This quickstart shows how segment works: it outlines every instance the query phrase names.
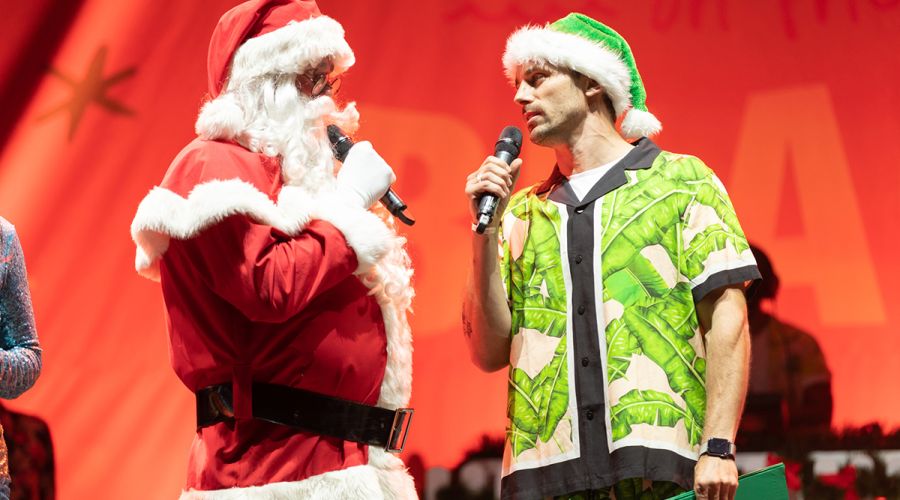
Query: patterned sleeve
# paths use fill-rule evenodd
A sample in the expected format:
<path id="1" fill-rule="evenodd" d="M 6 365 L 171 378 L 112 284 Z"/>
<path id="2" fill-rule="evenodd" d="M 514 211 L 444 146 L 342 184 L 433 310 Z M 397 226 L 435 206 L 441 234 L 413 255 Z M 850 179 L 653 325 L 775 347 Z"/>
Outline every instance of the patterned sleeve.
<path id="1" fill-rule="evenodd" d="M 682 250 L 680 262 L 681 272 L 690 282 L 694 301 L 699 302 L 710 292 L 725 286 L 738 285 L 746 286 L 761 277 L 747 240 L 737 218 L 735 211 L 724 186 L 714 173 L 697 158 L 687 160 L 696 163 L 696 171 L 702 173 L 697 180 L 687 182 L 693 195 L 682 216 L 683 225 L 680 233 L 681 241 L 679 246 Z"/>
<path id="2" fill-rule="evenodd" d="M 522 254 L 528 229 L 527 217 L 528 193 L 531 188 L 526 188 L 512 195 L 503 213 L 498 231 L 498 237 L 500 265 L 500 273 L 510 308 L 523 300 L 521 288 L 521 272 L 520 267 L 517 263 Z"/>
<path id="3" fill-rule="evenodd" d="M 525 188 L 511 197 L 501 219 L 498 241 L 499 246 L 500 274 L 512 320 L 511 325 L 510 336 L 514 335 L 524 324 L 523 310 L 527 301 L 526 292 L 527 288 L 523 274 L 524 270 L 523 266 L 525 259 L 523 255 L 529 224 L 528 219 L 529 195 L 530 188 Z"/>
<path id="4" fill-rule="evenodd" d="M 13 227 L 1 221 L 2 231 L 0 261 L 0 278 L 2 282 L 0 286 L 0 398 L 15 398 L 31 387 L 37 379 L 41 369 L 41 350 L 37 338 L 24 259 L 21 247 Z"/>

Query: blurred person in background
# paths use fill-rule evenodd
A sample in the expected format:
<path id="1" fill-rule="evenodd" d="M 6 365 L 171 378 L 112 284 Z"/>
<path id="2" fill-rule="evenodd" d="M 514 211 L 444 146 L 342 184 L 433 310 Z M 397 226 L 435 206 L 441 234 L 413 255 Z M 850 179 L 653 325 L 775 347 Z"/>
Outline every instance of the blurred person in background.
<path id="1" fill-rule="evenodd" d="M 18 397 L 32 386 L 38 378 L 42 365 L 41 350 L 37 336 L 23 252 L 13 225 L 0 217 L 0 397 L 9 399 Z M 7 448 L 4 440 L 0 438 L 0 499 L 10 499 L 10 479 Z M 1 437 L 4 429 L 0 429 Z"/>
<path id="2" fill-rule="evenodd" d="M 9 473 L 12 483 L 10 500 L 52 500 L 56 498 L 55 461 L 53 445 L 49 427 L 45 421 L 39 417 L 14 411 L 0 404 L 0 421 L 9 456 Z"/>
<path id="3" fill-rule="evenodd" d="M 774 313 L 780 282 L 768 255 L 755 245 L 750 245 L 764 280 L 748 300 L 748 312 L 753 354 L 751 362 L 747 401 L 740 426 L 740 441 L 763 446 L 781 445 L 780 439 L 808 433 L 826 432 L 830 429 L 832 414 L 832 393 L 831 374 L 818 342 L 812 335 L 779 319 Z"/>

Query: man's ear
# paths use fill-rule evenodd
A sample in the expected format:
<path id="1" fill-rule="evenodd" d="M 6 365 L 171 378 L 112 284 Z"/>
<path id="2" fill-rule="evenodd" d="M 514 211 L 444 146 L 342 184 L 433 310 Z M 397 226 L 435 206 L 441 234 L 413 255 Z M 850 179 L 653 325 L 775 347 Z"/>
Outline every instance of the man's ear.
<path id="1" fill-rule="evenodd" d="M 585 92 L 586 97 L 592 98 L 603 93 L 604 91 L 603 87 L 599 84 L 593 80 L 585 77 L 587 83 L 586 87 Z"/>
<path id="2" fill-rule="evenodd" d="M 604 112 L 614 124 L 616 120 L 616 113 L 609 95 L 602 86 L 593 80 L 585 77 L 586 83 L 584 89 L 584 94 L 592 109 Z"/>

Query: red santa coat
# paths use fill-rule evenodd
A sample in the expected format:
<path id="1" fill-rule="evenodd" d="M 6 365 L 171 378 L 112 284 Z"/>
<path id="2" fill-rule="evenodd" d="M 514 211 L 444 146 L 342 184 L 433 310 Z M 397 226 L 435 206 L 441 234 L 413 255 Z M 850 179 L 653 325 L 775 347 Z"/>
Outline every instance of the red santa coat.
<path id="1" fill-rule="evenodd" d="M 185 498 L 415 498 L 412 482 L 399 459 L 380 449 L 251 419 L 250 390 L 252 381 L 286 385 L 391 409 L 408 404 L 411 348 L 405 314 L 412 293 L 408 285 L 410 273 L 401 240 L 376 215 L 323 196 L 314 200 L 299 188 L 282 185 L 279 161 L 234 144 L 196 139 L 175 158 L 160 186 L 152 190 L 143 200 L 132 225 L 139 273 L 161 281 L 166 307 L 173 369 L 190 391 L 230 381 L 234 388 L 235 423 L 221 423 L 199 430 L 191 448 Z"/>

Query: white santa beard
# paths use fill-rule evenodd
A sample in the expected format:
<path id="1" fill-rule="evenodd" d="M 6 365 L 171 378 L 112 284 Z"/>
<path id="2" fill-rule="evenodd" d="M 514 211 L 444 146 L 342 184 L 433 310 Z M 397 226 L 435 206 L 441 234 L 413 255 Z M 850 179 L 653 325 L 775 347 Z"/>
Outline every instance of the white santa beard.
<path id="1" fill-rule="evenodd" d="M 259 130 L 248 129 L 245 133 L 248 138 L 247 145 L 249 149 L 271 156 L 280 156 L 282 177 L 284 184 L 300 187 L 312 194 L 330 190 L 334 188 L 334 166 L 333 155 L 326 131 L 326 126 L 333 123 L 350 132 L 356 130 L 359 116 L 353 102 L 340 111 L 331 97 L 325 95 L 311 99 L 296 92 L 291 100 L 279 99 L 277 112 L 265 119 L 265 129 Z"/>
<path id="2" fill-rule="evenodd" d="M 268 156 L 280 158 L 282 179 L 285 184 L 300 187 L 312 194 L 330 190 L 334 188 L 334 167 L 333 156 L 326 132 L 327 124 L 336 124 L 348 133 L 356 132 L 359 116 L 354 102 L 340 109 L 330 96 L 308 97 L 297 91 L 294 75 L 283 74 L 258 79 L 234 89 L 228 88 L 225 93 L 206 104 L 198 117 L 197 132 L 203 139 L 220 139 L 236 141 L 248 149 Z"/>

